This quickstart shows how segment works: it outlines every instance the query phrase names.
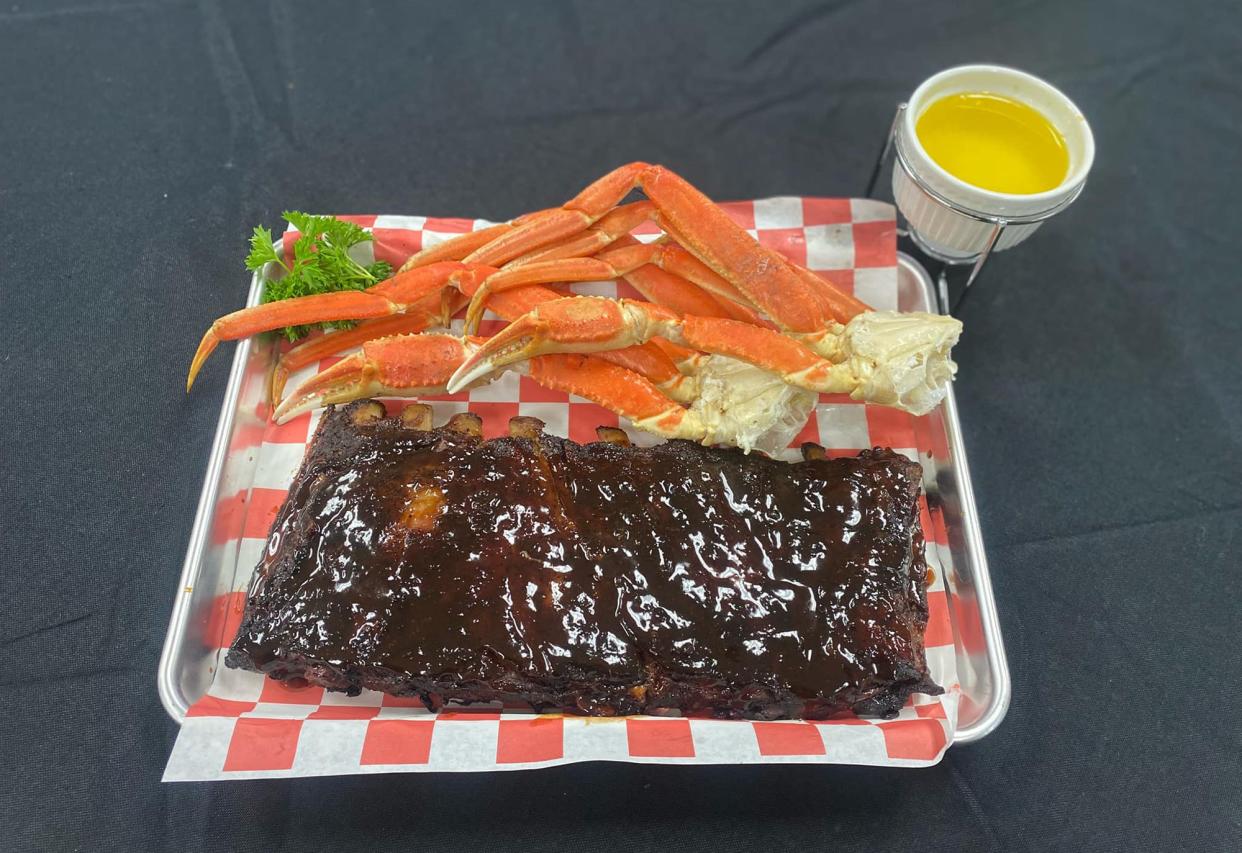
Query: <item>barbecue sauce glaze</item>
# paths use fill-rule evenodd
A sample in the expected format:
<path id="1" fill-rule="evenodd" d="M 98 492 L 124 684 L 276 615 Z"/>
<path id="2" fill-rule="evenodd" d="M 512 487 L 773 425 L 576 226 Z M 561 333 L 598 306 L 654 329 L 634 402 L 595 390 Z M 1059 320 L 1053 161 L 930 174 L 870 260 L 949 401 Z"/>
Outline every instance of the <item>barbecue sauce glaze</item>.
<path id="1" fill-rule="evenodd" d="M 788 463 L 676 440 L 647 449 L 603 443 L 582 445 L 548 435 L 489 440 L 449 429 L 411 430 L 395 417 L 356 426 L 349 414 L 356 405 L 327 414 L 271 532 L 228 664 L 356 692 L 361 687 L 418 695 L 434 709 L 447 700 L 526 702 L 540 709 L 592 714 L 677 713 L 764 718 L 822 718 L 844 710 L 891 715 L 913 691 L 940 692 L 927 676 L 921 640 L 926 618 L 925 566 L 918 511 L 919 465 L 882 449 L 851 458 Z"/>

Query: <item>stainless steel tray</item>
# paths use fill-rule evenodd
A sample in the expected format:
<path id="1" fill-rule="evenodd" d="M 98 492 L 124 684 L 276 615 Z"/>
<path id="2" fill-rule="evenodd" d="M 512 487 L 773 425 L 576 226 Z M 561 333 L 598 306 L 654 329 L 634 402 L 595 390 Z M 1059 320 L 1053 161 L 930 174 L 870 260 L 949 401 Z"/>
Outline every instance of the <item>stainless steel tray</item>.
<path id="1" fill-rule="evenodd" d="M 220 545 L 212 542 L 212 531 L 220 521 L 217 509 L 220 496 L 246 491 L 256 480 L 257 454 L 228 452 L 246 432 L 261 431 L 262 388 L 274 353 L 270 346 L 247 340 L 236 349 L 157 676 L 160 697 L 169 715 L 180 724 L 190 706 L 206 693 L 223 658 L 219 648 L 223 628 L 216 606 L 219 597 L 231 593 L 238 578 L 245 584 L 260 555 L 247 553 L 235 543 Z M 939 453 L 920 452 L 930 509 L 943 520 L 948 545 L 935 545 L 940 564 L 948 574 L 948 599 L 962 694 L 955 744 L 976 741 L 995 729 L 1005 715 L 1010 697 L 1010 680 L 975 505 L 954 395 L 951 388 L 937 415 L 919 420 L 919 448 L 941 448 Z M 933 282 L 916 260 L 898 253 L 900 310 L 937 311 Z M 247 305 L 258 304 L 264 283 L 257 274 L 252 280 Z"/>

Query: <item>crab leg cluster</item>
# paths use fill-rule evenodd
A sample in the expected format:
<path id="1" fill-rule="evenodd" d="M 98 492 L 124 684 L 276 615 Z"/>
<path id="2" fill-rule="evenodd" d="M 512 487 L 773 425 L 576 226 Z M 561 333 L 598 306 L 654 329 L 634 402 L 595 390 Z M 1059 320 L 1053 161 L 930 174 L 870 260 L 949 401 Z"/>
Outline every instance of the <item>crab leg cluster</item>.
<path id="1" fill-rule="evenodd" d="M 862 400 L 924 414 L 939 403 L 956 368 L 948 355 L 960 332 L 959 321 L 938 315 L 873 311 L 862 302 L 755 241 L 706 196 L 668 169 L 635 162 L 607 174 L 561 207 L 543 210 L 439 244 L 412 256 L 392 278 L 367 290 L 311 296 L 248 308 L 217 320 L 205 335 L 191 365 L 187 387 L 218 343 L 289 325 L 338 320 L 363 321 L 351 329 L 306 341 L 282 356 L 271 381 L 274 401 L 282 395 L 289 373 L 334 352 L 361 346 L 360 350 L 304 383 L 275 408 L 279 421 L 319 406 L 375 395 L 412 396 L 461 390 L 489 381 L 504 370 L 520 370 L 542 385 L 590 398 L 656 435 L 777 450 L 801 425 L 819 392 L 845 393 Z M 648 301 L 569 295 L 563 284 L 624 279 Z M 509 323 L 490 339 L 476 335 L 486 308 Z M 426 331 L 441 326 L 464 304 L 466 336 Z M 639 243 L 629 233 L 644 222 L 657 224 L 664 236 L 652 243 Z M 621 204 L 636 189 L 647 200 Z"/>

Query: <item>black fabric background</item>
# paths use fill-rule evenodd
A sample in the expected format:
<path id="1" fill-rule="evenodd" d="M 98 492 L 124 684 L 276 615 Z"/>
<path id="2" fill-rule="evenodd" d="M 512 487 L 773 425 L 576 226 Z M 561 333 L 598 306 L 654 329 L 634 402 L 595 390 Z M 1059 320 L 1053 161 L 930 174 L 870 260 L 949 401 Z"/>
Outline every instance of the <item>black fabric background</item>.
<path id="1" fill-rule="evenodd" d="M 1237 265 L 1242 127 L 1242 29 L 1234 3 L 896 3 L 276 4 L 9 0 L 0 11 L 0 708 L 0 845 L 12 850 L 643 849 L 1222 850 L 1242 848 L 1242 741 L 1239 578 L 1242 276 Z M 1084 197 L 1025 246 L 997 257 L 964 309 L 957 389 L 1015 688 L 1009 717 L 995 733 L 924 771 L 794 766 L 691 768 L 598 764 L 490 775 L 418 775 L 171 785 L 158 781 L 176 731 L 156 697 L 155 671 L 230 358 L 217 355 L 190 397 L 181 390 L 189 357 L 205 325 L 243 300 L 245 236 L 255 222 L 276 226 L 281 208 L 499 217 L 559 203 L 607 168 L 637 157 L 673 166 L 716 198 L 858 194 L 896 102 L 932 71 L 964 61 L 1000 61 L 1030 70 L 1066 89 L 1092 120 L 1100 155 Z"/>

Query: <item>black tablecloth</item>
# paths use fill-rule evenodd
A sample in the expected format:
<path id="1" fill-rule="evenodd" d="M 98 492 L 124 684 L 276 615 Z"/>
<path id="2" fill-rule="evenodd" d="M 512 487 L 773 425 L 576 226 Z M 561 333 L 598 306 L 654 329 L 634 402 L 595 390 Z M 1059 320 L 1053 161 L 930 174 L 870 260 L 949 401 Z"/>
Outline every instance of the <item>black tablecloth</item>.
<path id="1" fill-rule="evenodd" d="M 0 629 L 2 633 L 0 845 L 13 850 L 617 849 L 1220 850 L 1242 847 L 1242 741 L 1239 578 L 1242 277 L 1233 254 L 1241 221 L 1242 35 L 1235 6 L 1166 3 L 887 3 L 355 5 L 11 0 L 0 9 L 0 455 Z M 674 767 L 597 764 L 488 775 L 414 775 L 173 785 L 158 781 L 176 730 L 156 699 L 155 670 L 225 381 L 227 356 L 214 359 L 190 397 L 182 391 L 188 356 L 208 321 L 243 301 L 245 237 L 256 222 L 276 226 L 281 208 L 506 217 L 559 202 L 608 168 L 634 158 L 669 164 L 718 198 L 859 194 L 895 103 L 931 72 L 964 61 L 999 61 L 1033 71 L 1067 90 L 1092 120 L 1100 153 L 1084 197 L 1024 246 L 996 257 L 964 309 L 957 390 L 1015 687 L 1010 714 L 998 731 L 923 771 L 835 767 Z"/>

